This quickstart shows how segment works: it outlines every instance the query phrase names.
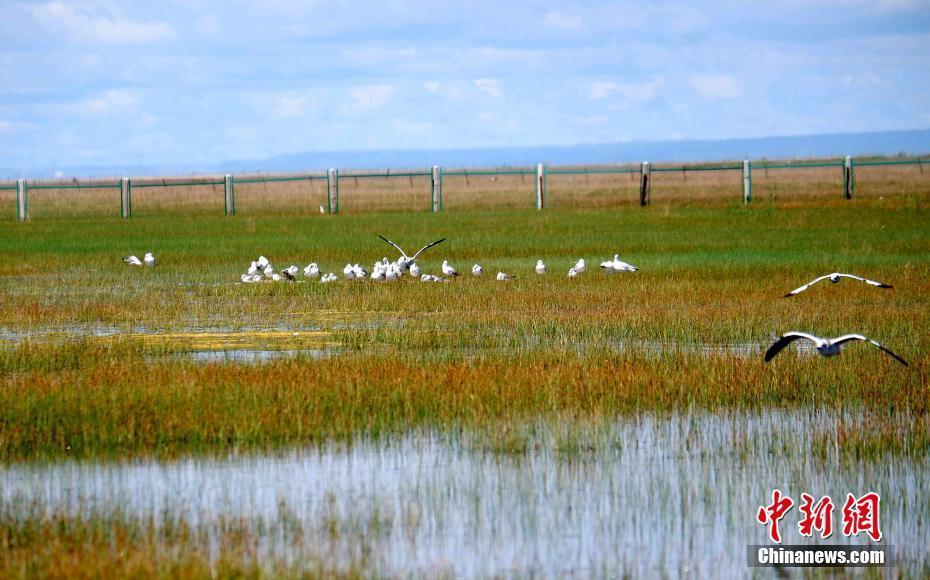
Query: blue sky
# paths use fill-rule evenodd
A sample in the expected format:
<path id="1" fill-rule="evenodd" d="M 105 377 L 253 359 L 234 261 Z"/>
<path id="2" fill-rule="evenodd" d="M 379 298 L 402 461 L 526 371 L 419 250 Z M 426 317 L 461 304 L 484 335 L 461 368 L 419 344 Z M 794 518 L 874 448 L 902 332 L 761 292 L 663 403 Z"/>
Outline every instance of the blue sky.
<path id="1" fill-rule="evenodd" d="M 1 2 L 0 12 L 0 166 L 18 170 L 91 165 L 205 163 L 320 150 L 525 146 L 691 138 L 714 139 L 930 127 L 930 1 L 888 0 L 784 0 L 773 2 L 494 2 L 257 0 L 133 2 L 90 0 L 70 2 Z"/>

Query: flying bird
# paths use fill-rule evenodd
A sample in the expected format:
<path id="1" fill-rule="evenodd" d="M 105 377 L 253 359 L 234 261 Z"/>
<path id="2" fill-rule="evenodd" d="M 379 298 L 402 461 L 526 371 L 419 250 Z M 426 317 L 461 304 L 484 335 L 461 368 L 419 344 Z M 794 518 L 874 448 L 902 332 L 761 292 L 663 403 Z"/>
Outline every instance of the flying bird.
<path id="1" fill-rule="evenodd" d="M 445 241 L 447 238 L 443 238 L 428 244 L 419 249 L 413 256 L 408 256 L 404 250 L 400 248 L 400 246 L 384 237 L 380 235 L 377 236 L 394 247 L 401 253 L 401 256 L 397 262 L 401 269 L 405 270 L 409 269 L 410 265 L 414 263 L 419 255 L 426 250 Z"/>
<path id="2" fill-rule="evenodd" d="M 807 333 L 794 331 L 783 334 L 771 345 L 765 354 L 764 362 L 768 362 L 773 358 L 789 344 L 800 339 L 805 339 L 813 342 L 817 351 L 822 356 L 827 357 L 839 355 L 842 345 L 854 341 L 864 341 L 873 345 L 892 357 L 905 366 L 909 366 L 907 362 L 902 358 L 876 341 L 859 334 L 849 334 L 831 339 L 818 337 Z"/>
<path id="3" fill-rule="evenodd" d="M 821 276 L 794 290 L 783 296 L 786 298 L 800 293 L 806 290 L 813 285 L 823 280 L 828 279 L 833 283 L 838 283 L 843 277 L 861 281 L 873 286 L 880 288 L 892 288 L 892 286 L 884 283 L 850 274 L 840 273 L 832 273 L 827 275 Z"/>
<path id="4" fill-rule="evenodd" d="M 137 256 L 133 255 L 129 255 L 131 256 L 124 257 L 123 260 L 126 263 L 131 266 L 141 266 L 143 265 Z"/>
<path id="5" fill-rule="evenodd" d="M 535 267 L 535 271 L 536 273 L 541 275 L 546 274 L 546 267 L 543 261 L 542 259 L 538 260 Z"/>
<path id="6" fill-rule="evenodd" d="M 460 276 L 456 269 L 449 264 L 447 260 L 444 260 L 442 266 L 442 271 L 445 276 L 449 277 L 453 277 Z"/>

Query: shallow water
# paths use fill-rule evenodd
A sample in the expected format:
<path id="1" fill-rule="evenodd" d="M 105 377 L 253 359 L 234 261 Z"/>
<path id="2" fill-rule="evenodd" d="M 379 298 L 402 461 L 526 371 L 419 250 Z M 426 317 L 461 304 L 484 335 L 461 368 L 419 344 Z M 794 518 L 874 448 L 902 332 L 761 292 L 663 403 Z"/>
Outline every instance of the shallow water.
<path id="1" fill-rule="evenodd" d="M 239 517 L 256 522 L 263 552 L 292 561 L 307 556 L 320 557 L 338 569 L 357 560 L 362 549 L 373 573 L 391 575 L 451 573 L 463 576 L 592 574 L 681 575 L 717 576 L 722 569 L 746 576 L 746 544 L 767 543 L 765 528 L 754 521 L 756 511 L 777 487 L 799 502 L 801 492 L 831 496 L 838 505 L 834 525 L 838 526 L 844 495 L 880 492 L 883 542 L 895 545 L 900 571 L 916 575 L 927 568 L 930 533 L 930 464 L 896 459 L 845 466 L 829 453 L 825 461 L 808 452 L 818 435 L 835 431 L 839 416 L 832 412 L 795 411 L 758 414 L 699 414 L 633 418 L 590 432 L 584 438 L 595 450 L 565 453 L 565 432 L 558 427 L 538 425 L 527 454 L 509 455 L 492 452 L 486 436 L 419 433 L 392 440 L 266 455 L 168 461 L 29 463 L 0 467 L 0 501 L 12 508 L 32 503 L 87 516 L 118 508 L 142 516 L 181 518 L 214 537 L 224 518 Z M 804 543 L 797 531 L 797 508 L 782 521 L 784 543 Z M 297 521 L 303 540 L 297 544 L 286 539 Z M 850 542 L 837 532 L 829 542 Z M 862 418 L 844 414 L 847 425 Z"/>

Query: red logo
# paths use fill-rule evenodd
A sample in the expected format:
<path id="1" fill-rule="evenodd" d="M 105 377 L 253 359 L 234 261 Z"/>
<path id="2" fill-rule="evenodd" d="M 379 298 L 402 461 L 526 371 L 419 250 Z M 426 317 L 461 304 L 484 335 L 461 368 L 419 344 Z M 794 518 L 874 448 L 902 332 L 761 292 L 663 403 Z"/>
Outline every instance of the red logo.
<path id="1" fill-rule="evenodd" d="M 845 537 L 852 537 L 864 532 L 875 542 L 881 541 L 882 535 L 880 527 L 880 497 L 878 493 L 869 492 L 857 499 L 853 494 L 848 494 L 842 509 L 842 532 Z M 802 493 L 798 509 L 802 516 L 798 524 L 798 531 L 801 536 L 812 537 L 816 530 L 822 539 L 828 539 L 833 533 L 833 521 L 835 506 L 830 496 L 822 496 L 815 504 L 814 497 L 807 493 Z M 794 505 L 792 498 L 775 489 L 772 493 L 772 500 L 770 504 L 759 507 L 756 517 L 757 523 L 769 526 L 769 536 L 774 543 L 781 543 L 782 539 L 778 523 L 784 518 Z"/>
<path id="2" fill-rule="evenodd" d="M 781 537 L 778 526 L 779 521 L 784 517 L 794 504 L 793 500 L 789 497 L 783 496 L 779 489 L 773 491 L 771 504 L 767 506 L 760 506 L 756 518 L 759 523 L 764 525 L 769 524 L 769 534 L 773 542 L 777 543 L 781 543 Z"/>

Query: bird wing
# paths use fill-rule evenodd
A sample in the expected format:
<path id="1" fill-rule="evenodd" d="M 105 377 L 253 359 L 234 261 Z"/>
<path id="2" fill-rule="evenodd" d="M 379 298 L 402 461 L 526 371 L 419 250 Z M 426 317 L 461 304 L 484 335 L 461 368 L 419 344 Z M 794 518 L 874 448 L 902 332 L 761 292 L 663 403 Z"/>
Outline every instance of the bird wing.
<path id="1" fill-rule="evenodd" d="M 390 240 L 379 234 L 378 237 L 380 238 L 394 247 L 400 252 L 403 257 L 407 257 L 407 255 L 397 244 Z"/>
<path id="2" fill-rule="evenodd" d="M 907 362 L 902 358 L 876 341 L 859 334 L 848 334 L 850 335 L 845 335 L 832 340 L 831 342 L 837 345 L 841 345 L 847 342 L 856 341 L 864 341 L 870 343 L 892 357 L 905 366 L 909 366 Z"/>
<path id="3" fill-rule="evenodd" d="M 773 358 L 788 345 L 798 339 L 807 339 L 816 343 L 819 339 L 811 334 L 793 331 L 784 334 L 773 343 L 766 352 L 764 358 L 765 362 L 769 362 Z"/>
<path id="4" fill-rule="evenodd" d="M 830 275 L 823 275 L 799 287 L 784 295 L 784 297 L 789 297 L 800 293 L 806 290 L 813 285 L 821 281 L 830 277 Z"/>
<path id="5" fill-rule="evenodd" d="M 837 273 L 836 275 L 841 277 L 845 277 L 861 281 L 874 286 L 882 288 L 891 288 L 892 286 L 885 284 L 881 282 L 869 279 L 855 275 L 842 273 Z"/>
<path id="6" fill-rule="evenodd" d="M 417 251 L 410 259 L 415 259 L 424 251 L 432 247 L 441 243 L 447 239 L 443 238 L 436 241 L 430 243 L 426 245 Z"/>

